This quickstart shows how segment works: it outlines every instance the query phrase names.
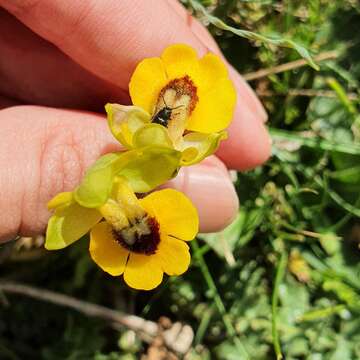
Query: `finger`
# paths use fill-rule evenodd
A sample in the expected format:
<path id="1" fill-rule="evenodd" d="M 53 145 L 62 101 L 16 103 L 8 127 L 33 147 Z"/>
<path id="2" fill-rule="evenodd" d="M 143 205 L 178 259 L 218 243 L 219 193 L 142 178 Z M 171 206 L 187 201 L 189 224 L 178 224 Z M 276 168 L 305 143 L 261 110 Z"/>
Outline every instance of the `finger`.
<path id="1" fill-rule="evenodd" d="M 17 105 L 19 104 L 17 100 L 8 97 L 2 96 L 0 94 L 0 110 L 4 108 L 5 108 Z"/>
<path id="2" fill-rule="evenodd" d="M 271 140 L 263 123 L 257 120 L 251 110 L 237 106 L 235 110 L 235 118 L 241 121 L 232 121 L 228 130 L 228 139 L 222 142 L 216 154 L 226 163 L 229 168 L 244 170 L 250 169 L 265 162 L 269 158 L 271 151 Z"/>
<path id="3" fill-rule="evenodd" d="M 1 194 L 0 199 L 0 240 L 10 239 L 18 235 L 31 235 L 43 233 L 50 214 L 47 210 L 46 203 L 56 194 L 63 191 L 71 191 L 80 181 L 86 169 L 102 154 L 119 149 L 118 143 L 113 139 L 102 116 L 91 113 L 80 112 L 31 106 L 19 106 L 6 109 L 0 111 L 0 183 Z M 216 207 L 232 210 L 222 214 L 218 214 L 217 224 L 218 228 L 228 223 L 237 209 L 236 191 L 230 189 L 231 183 L 226 172 L 221 164 L 210 166 L 204 164 L 185 171 L 177 186 L 180 190 L 185 189 L 188 194 L 193 197 L 200 214 L 202 231 L 212 231 L 217 228 L 208 222 L 208 207 Z M 213 187 L 222 192 L 221 197 L 211 198 L 209 188 Z M 197 192 L 202 192 L 203 199 Z M 220 185 L 222 181 L 225 185 Z"/>
<path id="4" fill-rule="evenodd" d="M 199 41 L 201 43 L 210 51 L 222 55 L 218 46 L 214 39 L 208 31 L 196 18 L 192 17 L 180 3 L 176 0 L 167 0 L 169 4 L 183 21 L 187 23 L 192 32 Z M 239 107 L 243 109 L 244 104 L 263 121 L 267 121 L 267 114 L 262 104 L 251 88 L 241 76 L 237 73 L 235 69 L 230 66 L 229 65 L 230 75 L 233 80 L 239 94 L 241 94 L 241 99 L 244 103 L 239 103 Z"/>
<path id="5" fill-rule="evenodd" d="M 187 21 L 176 13 L 166 0 L 151 1 L 133 0 L 124 0 L 120 2 L 116 0 L 109 0 L 105 2 L 86 0 L 79 2 L 64 0 L 41 1 L 37 0 L 0 0 L 0 4 L 6 8 L 37 33 L 49 40 L 84 67 L 106 80 L 120 86 L 128 83 L 132 72 L 138 62 L 145 57 L 158 56 L 167 45 L 178 42 L 186 43 L 196 48 L 200 55 L 208 52 L 208 44 L 204 44 L 194 33 Z M 255 144 L 269 144 L 269 137 L 264 128 L 258 133 L 259 126 L 256 122 L 263 122 L 264 116 L 258 111 L 254 111 L 249 104 L 249 97 L 255 96 L 236 73 L 232 72 L 232 76 L 238 91 L 238 109 L 234 122 L 240 122 L 244 138 L 256 135 Z M 259 153 L 257 147 L 244 148 L 243 143 L 234 140 L 229 150 L 230 145 L 224 144 L 221 155 L 224 161 L 228 164 L 239 169 L 249 168 L 259 165 L 269 154 Z M 252 162 L 239 161 L 231 156 L 235 153 L 240 154 L 246 152 L 252 154 L 245 157 Z"/>
<path id="6" fill-rule="evenodd" d="M 28 104 L 36 104 L 57 107 L 64 107 L 103 111 L 104 103 L 111 101 L 124 102 L 129 102 L 127 92 L 92 74 L 73 61 L 56 47 L 33 32 L 6 11 L 0 8 L 0 51 L 1 55 L 0 62 L 0 94 L 5 95 L 9 98 L 17 99 L 19 103 Z"/>
<path id="7" fill-rule="evenodd" d="M 184 192 L 191 199 L 199 211 L 200 227 L 200 232 L 217 232 L 221 230 L 231 223 L 238 212 L 239 206 L 238 198 L 228 172 L 224 164 L 213 155 L 199 164 L 189 167 L 183 167 L 176 178 L 170 181 L 167 185 Z"/>

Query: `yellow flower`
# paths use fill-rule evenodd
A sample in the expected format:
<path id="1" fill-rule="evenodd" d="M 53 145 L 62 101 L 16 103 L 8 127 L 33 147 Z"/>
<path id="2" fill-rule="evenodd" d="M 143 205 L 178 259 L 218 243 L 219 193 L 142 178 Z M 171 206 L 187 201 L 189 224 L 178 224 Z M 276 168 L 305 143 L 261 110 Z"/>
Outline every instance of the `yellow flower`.
<path id="1" fill-rule="evenodd" d="M 123 275 L 125 282 L 131 287 L 136 289 L 149 290 L 158 286 L 163 278 L 163 273 L 170 275 L 180 275 L 186 271 L 190 263 L 189 247 L 185 242 L 193 239 L 198 231 L 198 218 L 196 209 L 185 195 L 175 190 L 167 189 L 154 192 L 144 198 L 139 200 L 122 184 L 118 194 L 117 202 L 101 209 L 106 221 L 101 222 L 94 226 L 90 233 L 90 253 L 93 260 L 105 271 L 114 276 Z"/>
<path id="2" fill-rule="evenodd" d="M 86 208 L 78 204 L 74 199 L 73 193 L 61 193 L 49 202 L 48 206 L 57 210 L 50 220 L 45 245 L 47 249 L 58 249 L 68 245 L 90 231 L 90 254 L 95 263 L 105 271 L 114 276 L 123 275 L 126 283 L 132 288 L 146 290 L 153 289 L 161 283 L 164 273 L 171 275 L 180 275 L 186 271 L 190 263 L 189 247 L 185 242 L 193 239 L 197 235 L 199 222 L 196 209 L 188 198 L 180 192 L 172 189 L 167 189 L 153 192 L 142 199 L 137 198 L 125 178 L 119 177 L 114 182 L 114 189 L 105 203 L 96 208 Z M 62 221 L 58 220 L 61 212 Z"/>
<path id="3" fill-rule="evenodd" d="M 72 192 L 59 193 L 48 204 L 48 208 L 55 211 L 48 223 L 45 247 L 50 250 L 62 249 L 76 241 L 86 234 L 93 226 L 101 220 L 102 215 L 99 210 L 113 195 L 118 177 L 125 178 L 132 190 L 138 193 L 148 192 L 167 181 L 176 174 L 179 161 L 178 152 L 160 147 L 153 146 L 150 148 L 138 149 L 121 153 L 109 153 L 98 159 L 87 171 L 79 186 Z"/>
<path id="4" fill-rule="evenodd" d="M 167 47 L 159 58 L 151 58 L 145 59 L 139 63 L 132 76 L 129 87 L 130 95 L 134 106 L 124 106 L 117 104 L 107 104 L 106 108 L 110 128 L 115 137 L 127 148 L 133 148 L 155 144 L 173 148 L 182 152 L 181 165 L 189 165 L 198 162 L 215 151 L 222 139 L 226 138 L 225 130 L 232 118 L 236 100 L 236 95 L 234 87 L 228 76 L 226 67 L 219 57 L 210 53 L 199 59 L 195 51 L 187 45 L 179 44 Z"/>

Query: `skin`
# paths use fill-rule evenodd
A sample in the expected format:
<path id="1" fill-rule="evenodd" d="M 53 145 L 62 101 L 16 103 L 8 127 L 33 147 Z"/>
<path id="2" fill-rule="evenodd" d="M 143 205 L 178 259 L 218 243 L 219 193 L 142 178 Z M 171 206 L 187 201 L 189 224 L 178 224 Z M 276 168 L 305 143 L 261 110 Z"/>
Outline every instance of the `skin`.
<path id="1" fill-rule="evenodd" d="M 102 154 L 119 149 L 118 143 L 113 139 L 108 130 L 102 106 L 107 102 L 129 103 L 128 82 L 137 63 L 145 57 L 159 56 L 165 47 L 174 43 L 185 43 L 195 48 L 201 56 L 210 51 L 220 54 L 219 49 L 205 28 L 187 13 L 185 9 L 175 0 L 109 0 L 105 1 L 93 0 L 74 1 L 70 0 L 0 0 L 0 213 L 0 241 L 10 240 L 17 235 L 33 235 L 43 233 L 50 213 L 46 209 L 46 202 L 59 192 L 72 190 L 79 182 L 86 169 Z M 229 139 L 222 144 L 217 154 L 194 166 L 182 169 L 178 177 L 168 184 L 183 191 L 192 199 L 199 211 L 202 232 L 218 231 L 231 222 L 239 207 L 237 196 L 228 174 L 227 168 L 241 170 L 250 169 L 265 162 L 270 154 L 270 139 L 264 125 L 267 118 L 265 111 L 251 89 L 236 71 L 229 66 L 229 70 L 237 90 L 238 98 L 234 119 L 229 129 Z"/>

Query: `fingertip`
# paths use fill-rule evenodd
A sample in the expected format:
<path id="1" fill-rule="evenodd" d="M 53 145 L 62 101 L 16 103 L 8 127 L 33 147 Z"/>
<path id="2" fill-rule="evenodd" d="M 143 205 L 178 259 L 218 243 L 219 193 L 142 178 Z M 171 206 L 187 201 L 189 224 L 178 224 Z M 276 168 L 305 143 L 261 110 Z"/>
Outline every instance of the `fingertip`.
<path id="1" fill-rule="evenodd" d="M 224 166 L 219 159 L 212 157 L 199 164 L 181 169 L 178 176 L 166 185 L 184 192 L 192 201 L 197 209 L 199 214 L 200 224 L 200 232 L 215 232 L 220 231 L 232 222 L 238 211 L 239 207 L 239 200 L 229 175 Z"/>
<path id="2" fill-rule="evenodd" d="M 263 122 L 267 122 L 268 116 L 266 110 L 252 88 L 250 86 L 234 68 L 230 65 L 228 65 L 230 78 L 231 78 L 235 86 L 239 98 L 238 101 L 238 105 L 241 107 L 248 107 L 249 109 L 257 119 Z"/>
<path id="3" fill-rule="evenodd" d="M 248 108 L 241 108 L 237 106 L 234 116 L 234 119 L 228 130 L 229 135 L 227 140 L 223 142 L 217 152 L 217 156 L 226 163 L 229 168 L 239 170 L 247 170 L 253 168 L 262 164 L 268 160 L 271 154 L 271 138 L 265 126 L 262 121 L 259 121 Z"/>

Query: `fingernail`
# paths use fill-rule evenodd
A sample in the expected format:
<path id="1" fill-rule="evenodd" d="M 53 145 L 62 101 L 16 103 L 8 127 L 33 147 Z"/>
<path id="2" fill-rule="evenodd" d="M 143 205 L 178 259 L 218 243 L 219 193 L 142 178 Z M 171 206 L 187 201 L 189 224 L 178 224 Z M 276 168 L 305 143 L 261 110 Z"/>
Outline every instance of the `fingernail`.
<path id="1" fill-rule="evenodd" d="M 228 174 L 226 173 L 214 163 L 208 163 L 195 165 L 190 168 L 186 167 L 182 168 L 178 176 L 173 180 L 168 185 L 183 192 L 192 200 L 199 213 L 200 225 L 200 232 L 216 232 L 221 230 L 231 223 L 238 212 L 239 202 L 235 189 Z"/>
<path id="2" fill-rule="evenodd" d="M 229 66 L 229 72 L 231 79 L 232 79 L 237 90 L 238 97 L 238 101 L 244 106 L 249 108 L 253 113 L 256 117 L 256 118 L 262 122 L 267 122 L 268 116 L 265 109 L 253 90 L 248 84 L 230 64 Z"/>

